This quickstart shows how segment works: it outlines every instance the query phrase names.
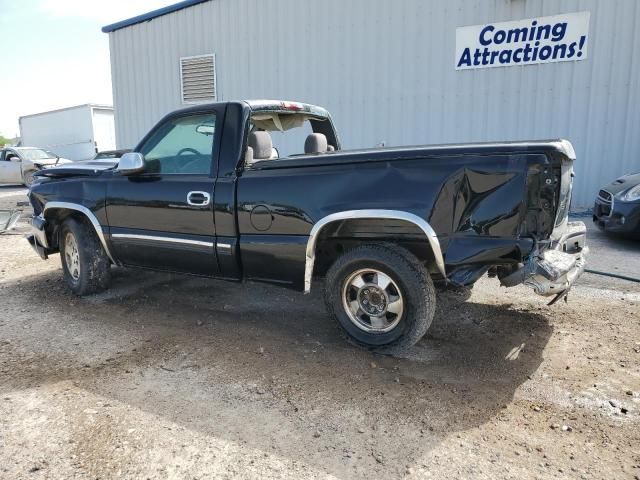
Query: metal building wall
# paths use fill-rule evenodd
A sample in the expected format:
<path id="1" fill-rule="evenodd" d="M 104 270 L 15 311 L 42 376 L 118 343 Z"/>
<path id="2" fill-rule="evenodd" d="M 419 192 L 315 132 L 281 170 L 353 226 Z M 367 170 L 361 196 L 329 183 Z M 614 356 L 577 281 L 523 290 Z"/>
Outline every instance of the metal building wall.
<path id="1" fill-rule="evenodd" d="M 623 173 L 640 170 L 640 2 L 636 0 L 376 0 L 325 0 L 318 2 L 295 0 L 213 0 L 110 33 L 110 40 L 117 141 L 119 147 L 131 147 L 166 112 L 180 107 L 179 57 L 216 53 L 218 99 L 271 98 L 298 100 L 323 105 L 332 112 L 345 148 L 373 146 L 382 142 L 390 145 L 551 138 L 563 137 L 572 140 L 578 156 L 574 207 L 589 206 L 599 186 Z M 455 29 L 459 26 L 520 19 L 590 10 L 589 58 L 583 61 L 460 71 L 455 71 Z"/>

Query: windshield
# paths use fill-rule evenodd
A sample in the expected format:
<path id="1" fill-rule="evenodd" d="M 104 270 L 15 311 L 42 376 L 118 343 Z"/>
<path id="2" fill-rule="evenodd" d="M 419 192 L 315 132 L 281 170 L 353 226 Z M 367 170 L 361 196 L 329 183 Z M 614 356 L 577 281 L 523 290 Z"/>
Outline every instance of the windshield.
<path id="1" fill-rule="evenodd" d="M 51 152 L 41 149 L 33 149 L 20 149 L 19 153 L 22 158 L 27 160 L 34 161 L 48 159 L 54 159 L 58 157 Z"/>

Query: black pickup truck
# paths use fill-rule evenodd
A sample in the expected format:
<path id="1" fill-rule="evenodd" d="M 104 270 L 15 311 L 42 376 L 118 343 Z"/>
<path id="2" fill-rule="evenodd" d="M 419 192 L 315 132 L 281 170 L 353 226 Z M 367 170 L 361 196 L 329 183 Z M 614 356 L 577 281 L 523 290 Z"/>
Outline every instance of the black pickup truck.
<path id="1" fill-rule="evenodd" d="M 42 258 L 60 251 L 65 279 L 73 293 L 84 295 L 109 287 L 111 265 L 147 268 L 241 281 L 265 281 L 310 292 L 313 278 L 323 278 L 327 308 L 356 343 L 380 349 L 410 345 L 421 339 L 430 325 L 435 311 L 435 287 L 470 286 L 485 274 L 499 279 L 503 286 L 530 285 L 537 294 L 562 298 L 585 268 L 585 224 L 568 222 L 575 153 L 567 140 L 429 146 L 343 151 L 330 116 L 326 109 L 304 103 L 273 101 L 238 101 L 190 107 L 165 116 L 131 152 L 119 159 L 72 164 L 42 171 L 28 193 L 34 212 L 29 241 Z"/>

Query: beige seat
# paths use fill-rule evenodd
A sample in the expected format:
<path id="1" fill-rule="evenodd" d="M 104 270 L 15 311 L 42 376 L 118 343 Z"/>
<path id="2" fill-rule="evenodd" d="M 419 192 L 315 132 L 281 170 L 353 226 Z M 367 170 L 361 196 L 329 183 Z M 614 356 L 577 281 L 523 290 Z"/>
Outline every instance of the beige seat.
<path id="1" fill-rule="evenodd" d="M 266 131 L 254 131 L 249 133 L 247 151 L 245 157 L 245 164 L 250 165 L 259 161 L 268 160 L 273 158 L 274 152 L 271 135 Z"/>
<path id="2" fill-rule="evenodd" d="M 304 148 L 305 154 L 311 154 L 326 153 L 328 150 L 328 144 L 327 139 L 325 135 L 320 133 L 313 133 L 308 135 L 306 139 Z"/>

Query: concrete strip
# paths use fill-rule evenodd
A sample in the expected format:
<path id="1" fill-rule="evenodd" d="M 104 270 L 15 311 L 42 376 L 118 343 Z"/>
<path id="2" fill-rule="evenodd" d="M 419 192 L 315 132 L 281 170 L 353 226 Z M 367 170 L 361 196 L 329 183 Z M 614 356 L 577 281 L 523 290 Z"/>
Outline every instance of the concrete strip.
<path id="1" fill-rule="evenodd" d="M 7 192 L 1 192 L 0 194 L 0 198 L 3 198 L 15 196 L 26 196 L 26 195 L 28 191 L 27 189 L 22 189 L 24 190 L 19 190 Z"/>

